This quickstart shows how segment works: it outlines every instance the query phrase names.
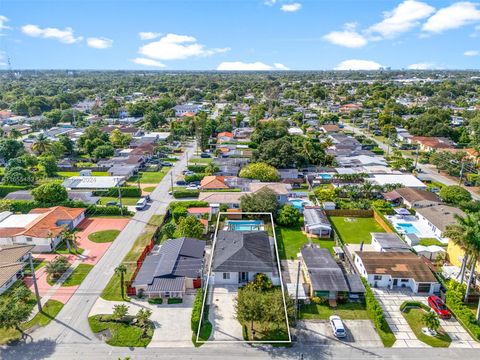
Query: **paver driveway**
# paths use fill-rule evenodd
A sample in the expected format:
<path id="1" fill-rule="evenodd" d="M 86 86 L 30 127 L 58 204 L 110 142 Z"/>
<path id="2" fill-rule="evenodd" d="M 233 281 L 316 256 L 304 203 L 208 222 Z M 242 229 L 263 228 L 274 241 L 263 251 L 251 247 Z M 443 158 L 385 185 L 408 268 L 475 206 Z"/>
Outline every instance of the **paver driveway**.
<path id="1" fill-rule="evenodd" d="M 397 339 L 393 347 L 428 347 L 430 346 L 418 340 L 400 311 L 400 305 L 406 301 L 418 301 L 427 304 L 427 296 L 423 295 L 415 295 L 408 289 L 391 290 L 387 289 L 373 288 L 372 289 L 385 312 L 386 319 Z M 456 319 L 452 318 L 447 320 L 440 319 L 440 323 L 452 340 L 450 348 L 460 347 L 467 348 L 480 348 L 480 344 L 473 340 L 463 327 L 460 325 Z"/>

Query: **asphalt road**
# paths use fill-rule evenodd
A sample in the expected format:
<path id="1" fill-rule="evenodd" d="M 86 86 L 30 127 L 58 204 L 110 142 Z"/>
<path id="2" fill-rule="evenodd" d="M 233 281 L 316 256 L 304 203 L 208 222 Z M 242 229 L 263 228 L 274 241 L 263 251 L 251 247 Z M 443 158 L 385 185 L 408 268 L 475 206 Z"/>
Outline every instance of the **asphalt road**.
<path id="1" fill-rule="evenodd" d="M 45 328 L 34 332 L 32 337 L 36 340 L 53 341 L 58 344 L 95 344 L 102 343 L 91 332 L 87 320 L 90 310 L 114 273 L 114 269 L 119 265 L 132 246 L 137 237 L 141 234 L 152 215 L 165 213 L 168 205 L 174 198 L 168 194 L 171 183 L 171 171 L 175 175 L 179 174 L 186 168 L 187 158 L 184 154 L 157 186 L 150 196 L 152 201 L 144 211 L 138 211 L 119 235 L 104 255 L 88 275 L 71 298 L 52 322 Z M 196 147 L 192 146 L 187 149 L 189 159 L 193 154 Z"/>
<path id="2" fill-rule="evenodd" d="M 434 166 L 429 164 L 422 164 L 418 163 L 417 168 L 421 169 L 423 173 L 428 175 L 432 180 L 443 183 L 447 185 L 458 185 L 458 181 L 455 181 L 440 174 L 438 172 Z M 376 139 L 369 134 L 356 127 L 350 126 L 352 125 L 345 124 L 345 129 L 353 132 L 356 134 L 365 136 L 370 139 L 376 142 L 379 147 L 387 153 L 388 145 Z M 470 189 L 462 185 L 466 190 L 470 192 L 474 200 L 480 200 L 480 195 L 474 192 Z M 390 153 L 395 149 L 390 147 Z"/>

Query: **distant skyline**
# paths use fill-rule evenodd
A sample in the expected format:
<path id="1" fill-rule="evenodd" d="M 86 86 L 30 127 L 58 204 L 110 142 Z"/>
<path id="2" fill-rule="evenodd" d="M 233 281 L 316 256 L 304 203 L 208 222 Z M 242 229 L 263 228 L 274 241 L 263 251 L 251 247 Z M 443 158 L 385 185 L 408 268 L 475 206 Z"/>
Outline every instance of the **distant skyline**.
<path id="1" fill-rule="evenodd" d="M 9 60 L 13 69 L 196 70 L 306 70 L 357 69 L 372 70 L 389 67 L 395 69 L 480 69 L 480 3 L 472 1 L 308 0 L 189 0 L 82 0 L 0 0 L 0 69 L 7 69 Z"/>

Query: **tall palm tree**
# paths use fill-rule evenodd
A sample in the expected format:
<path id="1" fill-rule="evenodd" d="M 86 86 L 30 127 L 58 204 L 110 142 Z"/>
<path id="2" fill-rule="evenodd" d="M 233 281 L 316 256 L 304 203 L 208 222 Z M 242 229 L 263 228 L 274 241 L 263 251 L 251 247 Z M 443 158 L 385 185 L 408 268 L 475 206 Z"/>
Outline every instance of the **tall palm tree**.
<path id="1" fill-rule="evenodd" d="M 66 228 L 61 234 L 61 238 L 66 244 L 69 251 L 70 253 L 70 245 L 73 245 L 75 252 L 78 252 L 77 241 L 76 242 L 77 238 L 76 232 L 75 230 L 71 230 Z"/>
<path id="2" fill-rule="evenodd" d="M 42 133 L 37 136 L 37 137 L 34 144 L 32 146 L 32 150 L 36 152 L 39 155 L 43 154 L 50 146 L 50 141 L 46 135 Z"/>
<path id="3" fill-rule="evenodd" d="M 115 268 L 115 273 L 120 276 L 120 280 L 121 296 L 123 300 L 124 298 L 124 277 L 127 271 L 127 269 L 125 265 L 122 264 Z"/>

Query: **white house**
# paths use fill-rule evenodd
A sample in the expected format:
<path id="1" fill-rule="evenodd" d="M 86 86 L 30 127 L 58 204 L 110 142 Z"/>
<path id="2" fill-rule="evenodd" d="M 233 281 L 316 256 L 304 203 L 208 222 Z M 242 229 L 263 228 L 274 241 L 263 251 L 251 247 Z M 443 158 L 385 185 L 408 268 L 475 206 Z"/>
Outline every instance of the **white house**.
<path id="1" fill-rule="evenodd" d="M 440 285 L 430 269 L 423 259 L 411 252 L 387 252 L 357 251 L 354 257 L 354 264 L 360 275 L 366 279 L 371 287 L 376 287 L 393 289 L 404 288 L 408 288 L 415 294 L 421 293 L 430 295 L 440 291 Z"/>
<path id="2" fill-rule="evenodd" d="M 409 174 L 375 174 L 366 179 L 377 185 L 383 186 L 387 185 L 400 184 L 404 187 L 423 189 L 427 187 L 425 184 L 413 175 Z"/>
<path id="3" fill-rule="evenodd" d="M 371 244 L 374 249 L 379 252 L 403 251 L 410 252 L 410 246 L 401 239 L 397 234 L 393 233 L 371 233 L 372 239 Z"/>
<path id="4" fill-rule="evenodd" d="M 424 223 L 427 227 L 431 229 L 436 236 L 440 239 L 444 238 L 443 237 L 443 233 L 448 225 L 456 224 L 455 214 L 463 217 L 467 215 L 461 210 L 457 208 L 451 206 L 443 205 L 437 205 L 428 207 L 416 209 L 416 215 L 420 221 Z"/>
<path id="5" fill-rule="evenodd" d="M 215 285 L 240 285 L 254 280 L 257 274 L 262 273 L 271 279 L 274 285 L 279 285 L 280 279 L 276 265 L 273 247 L 273 239 L 270 239 L 266 231 L 218 231 L 213 252 L 212 269 L 212 280 Z"/>
<path id="6" fill-rule="evenodd" d="M 121 186 L 125 181 L 124 177 L 120 176 L 75 176 L 65 180 L 62 184 L 66 189 L 70 190 L 91 189 L 109 189 L 114 187 Z"/>
<path id="7" fill-rule="evenodd" d="M 323 209 L 319 207 L 312 207 L 306 206 L 303 211 L 304 219 L 304 225 L 305 231 L 309 234 L 316 235 L 320 237 L 324 237 L 329 238 L 331 234 L 332 227 Z"/>
<path id="8" fill-rule="evenodd" d="M 28 245 L 8 245 L 6 246 L 0 246 L 0 295 L 13 285 L 15 282 L 23 277 L 23 269 L 28 261 L 29 255 L 34 246 Z"/>

